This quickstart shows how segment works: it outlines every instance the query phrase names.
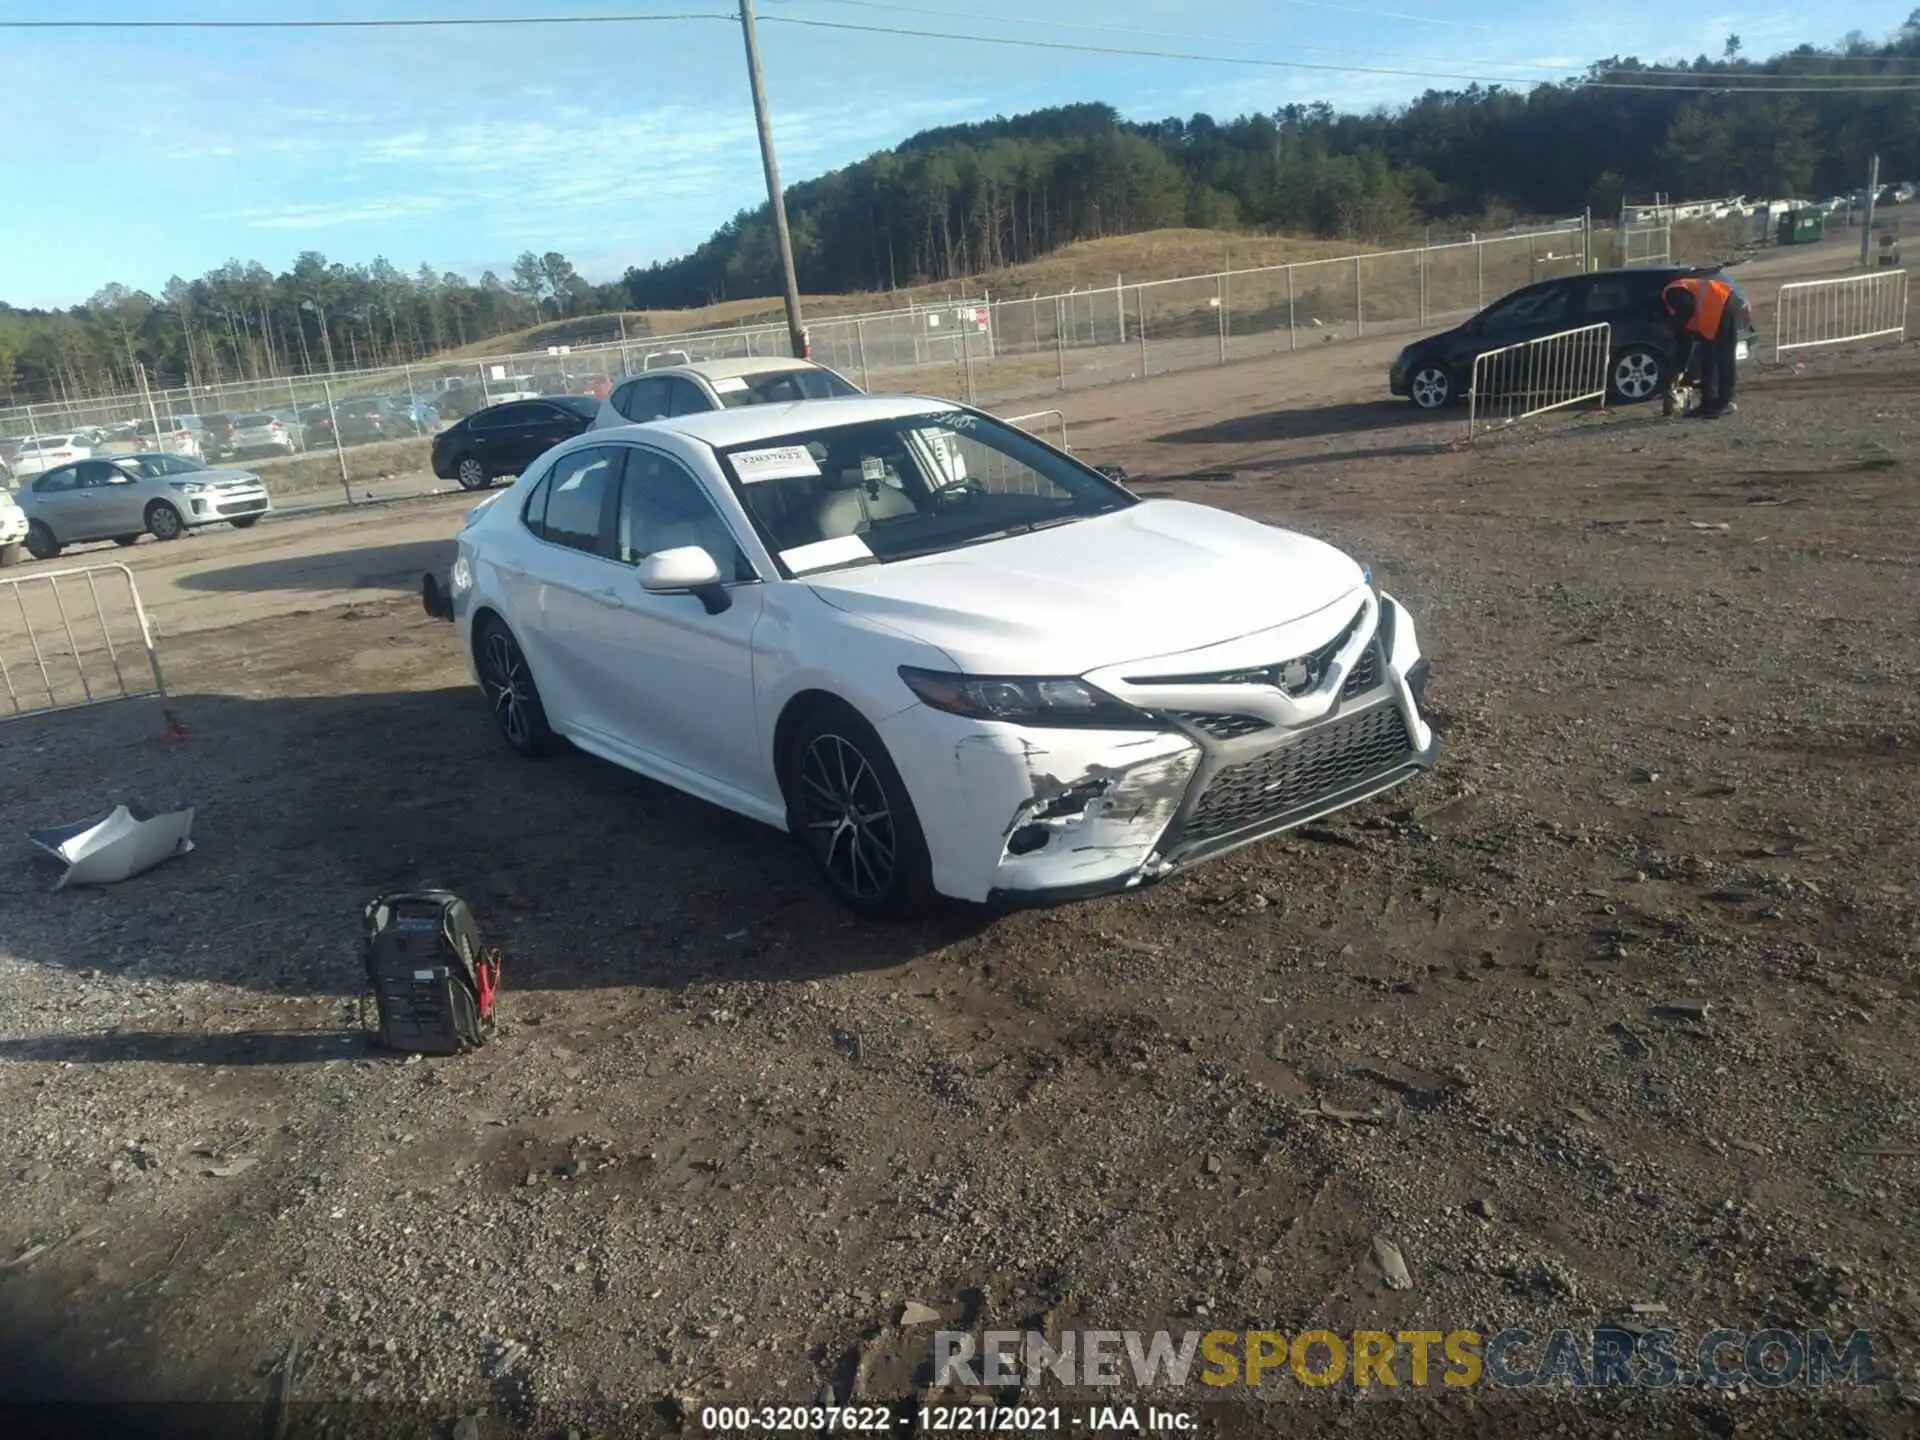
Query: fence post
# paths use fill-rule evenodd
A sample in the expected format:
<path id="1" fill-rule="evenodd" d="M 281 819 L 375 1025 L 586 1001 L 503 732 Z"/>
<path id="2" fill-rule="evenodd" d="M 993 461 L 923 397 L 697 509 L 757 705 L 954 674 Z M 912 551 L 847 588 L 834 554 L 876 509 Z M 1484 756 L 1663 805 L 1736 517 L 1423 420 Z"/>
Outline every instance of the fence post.
<path id="1" fill-rule="evenodd" d="M 1216 294 L 1214 298 L 1214 306 L 1217 312 L 1216 325 L 1218 348 L 1218 363 L 1225 365 L 1227 358 L 1227 340 L 1225 324 L 1226 315 L 1225 278 L 1224 273 L 1216 275 Z"/>
<path id="2" fill-rule="evenodd" d="M 1116 273 L 1116 310 L 1119 328 L 1119 343 L 1124 345 L 1126 341 L 1125 324 L 1125 314 L 1123 284 L 1123 274 Z M 1091 340 L 1097 344 L 1097 325 Z"/>
<path id="3" fill-rule="evenodd" d="M 958 326 L 960 347 L 964 374 L 964 390 L 965 402 L 970 405 L 975 404 L 973 361 L 970 338 L 972 329 L 971 323 L 963 323 Z"/>
<path id="4" fill-rule="evenodd" d="M 864 333 L 864 319 L 856 319 L 856 338 L 858 359 L 861 373 L 862 390 L 871 390 Z"/>
<path id="5" fill-rule="evenodd" d="M 164 442 L 161 437 L 157 409 L 147 379 L 144 365 L 136 362 L 135 367 L 136 373 L 154 431 L 156 444 L 165 449 Z"/>
<path id="6" fill-rule="evenodd" d="M 1424 328 L 1428 319 L 1428 260 L 1430 247 L 1423 247 L 1418 253 L 1419 307 L 1420 323 Z"/>
<path id="7" fill-rule="evenodd" d="M 1289 342 L 1289 351 L 1297 351 L 1297 333 L 1295 321 L 1295 286 L 1294 267 L 1289 263 L 1285 268 L 1287 287 L 1287 299 Z"/>
<path id="8" fill-rule="evenodd" d="M 987 360 L 991 362 L 997 359 L 997 338 L 990 290 L 983 289 L 980 311 L 986 318 Z"/>
<path id="9" fill-rule="evenodd" d="M 744 332 L 746 358 L 754 358 L 753 353 L 753 332 L 749 329 Z"/>
<path id="10" fill-rule="evenodd" d="M 1476 262 L 1476 310 L 1483 309 L 1485 305 L 1484 260 L 1484 244 L 1477 237 L 1474 242 Z"/>
<path id="11" fill-rule="evenodd" d="M 1529 259 L 1529 273 L 1528 280 L 1530 284 L 1537 279 L 1537 262 L 1535 241 L 1533 233 L 1529 232 L 1527 236 Z"/>
<path id="12" fill-rule="evenodd" d="M 285 381 L 289 402 L 291 418 L 298 433 L 297 445 L 299 450 L 304 453 L 308 448 L 305 423 L 301 421 L 298 400 L 293 380 L 290 375 Z"/>
<path id="13" fill-rule="evenodd" d="M 1063 391 L 1066 387 L 1064 331 L 1065 321 L 1063 303 L 1059 296 L 1054 296 L 1056 331 L 1056 348 L 1058 379 L 1058 388 Z"/>
<path id="14" fill-rule="evenodd" d="M 346 462 L 340 438 L 330 381 L 323 378 L 322 384 L 344 492 L 350 505 L 353 501 Z"/>
<path id="15" fill-rule="evenodd" d="M 1136 286 L 1137 325 L 1140 359 L 1141 379 L 1147 378 L 1148 373 L 1147 350 L 1147 330 L 1144 307 L 1144 285 Z"/>
<path id="16" fill-rule="evenodd" d="M 1355 260 L 1356 327 L 1355 334 L 1357 338 L 1364 338 L 1364 329 L 1362 267 L 1362 257 L 1356 255 Z"/>

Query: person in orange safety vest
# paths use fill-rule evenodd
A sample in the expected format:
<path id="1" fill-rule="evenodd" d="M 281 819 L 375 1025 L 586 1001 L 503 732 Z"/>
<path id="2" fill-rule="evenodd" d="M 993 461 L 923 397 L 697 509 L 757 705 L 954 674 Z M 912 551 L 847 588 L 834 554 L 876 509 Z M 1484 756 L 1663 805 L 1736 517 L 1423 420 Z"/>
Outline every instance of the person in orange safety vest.
<path id="1" fill-rule="evenodd" d="M 1703 419 L 1717 418 L 1731 406 L 1735 388 L 1739 323 L 1746 306 L 1733 285 L 1715 276 L 1686 276 L 1670 282 L 1662 292 L 1663 308 L 1675 327 L 1675 348 L 1670 385 L 1678 385 L 1687 373 L 1697 349 L 1701 363 L 1702 403 L 1697 415 Z"/>

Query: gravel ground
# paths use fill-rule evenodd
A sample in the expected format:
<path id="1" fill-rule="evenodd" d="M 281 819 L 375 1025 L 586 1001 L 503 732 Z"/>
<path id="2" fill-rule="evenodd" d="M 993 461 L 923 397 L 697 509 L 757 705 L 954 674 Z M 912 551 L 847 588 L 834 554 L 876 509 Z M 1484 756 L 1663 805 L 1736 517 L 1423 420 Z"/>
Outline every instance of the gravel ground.
<path id="1" fill-rule="evenodd" d="M 1212 1433 L 1913 1434 L 1915 1396 L 1920 900 L 1913 640 L 1920 544 L 1911 352 L 1824 358 L 1749 384 L 1738 413 L 1710 426 L 1632 412 L 1560 419 L 1453 452 L 1456 429 L 1378 402 L 1378 346 L 1340 354 L 1182 375 L 1076 397 L 1075 448 L 1125 465 L 1142 491 L 1206 500 L 1320 535 L 1364 558 L 1413 609 L 1436 670 L 1430 712 L 1449 749 L 1435 775 L 1312 830 L 1253 847 L 1136 896 L 999 919 L 960 912 L 908 929 L 861 926 L 826 901 L 784 838 L 574 754 L 534 767 L 505 755 L 448 639 L 388 575 L 290 610 L 314 578 L 256 566 L 249 585 L 182 585 L 165 652 L 186 738 L 166 739 L 150 701 L 12 723 L 0 732 L 0 834 L 88 813 L 118 799 L 197 803 L 196 853 L 109 891 L 50 894 L 51 868 L 18 840 L 0 856 L 0 1327 L 29 1345 L 43 1393 L 294 1404 L 363 1402 L 370 1432 L 498 1412 L 542 1433 L 698 1429 L 699 1405 L 917 1396 L 931 1327 L 898 1324 L 908 1301 L 958 1328 L 1577 1329 L 1654 1314 L 1677 1331 L 1871 1328 L 1887 1385 L 1817 1400 L 1801 1392 L 1536 1403 L 1485 1390 L 1408 1399 L 1292 1384 L 1205 1398 Z M 463 892 L 509 961 L 498 1042 L 462 1061 L 401 1063 L 369 1051 L 356 1020 L 358 906 L 379 889 L 425 881 Z M 445 506 L 381 522 L 409 542 L 455 523 Z M 1411 1286 L 1388 1285 L 1376 1236 L 1403 1256 Z"/>

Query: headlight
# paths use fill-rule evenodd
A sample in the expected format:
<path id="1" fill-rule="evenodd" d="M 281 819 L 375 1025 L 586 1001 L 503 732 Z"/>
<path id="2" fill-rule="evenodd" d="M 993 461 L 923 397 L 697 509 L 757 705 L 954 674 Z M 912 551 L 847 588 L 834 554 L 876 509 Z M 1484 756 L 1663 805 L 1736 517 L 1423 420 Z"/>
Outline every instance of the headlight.
<path id="1" fill-rule="evenodd" d="M 1079 679 L 1072 677 L 975 676 L 902 666 L 898 673 L 905 684 L 929 707 L 968 718 L 1045 725 L 1139 726 L 1150 721 L 1148 716 Z"/>
<path id="2" fill-rule="evenodd" d="M 180 482 L 173 482 L 174 488 L 177 488 L 190 495 L 206 493 L 210 487 L 200 482 L 184 481 Z"/>

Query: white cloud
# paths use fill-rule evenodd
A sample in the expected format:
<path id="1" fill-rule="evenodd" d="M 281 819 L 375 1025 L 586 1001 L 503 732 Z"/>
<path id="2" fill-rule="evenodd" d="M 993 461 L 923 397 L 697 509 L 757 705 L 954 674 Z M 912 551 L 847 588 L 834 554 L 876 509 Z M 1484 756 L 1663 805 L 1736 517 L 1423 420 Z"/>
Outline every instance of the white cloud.
<path id="1" fill-rule="evenodd" d="M 225 213 L 217 218 L 235 221 L 250 228 L 266 230 L 307 230 L 366 224 L 428 214 L 444 208 L 444 197 L 429 195 L 413 195 L 384 198 L 359 202 L 293 204 L 276 207 L 260 207 Z"/>

